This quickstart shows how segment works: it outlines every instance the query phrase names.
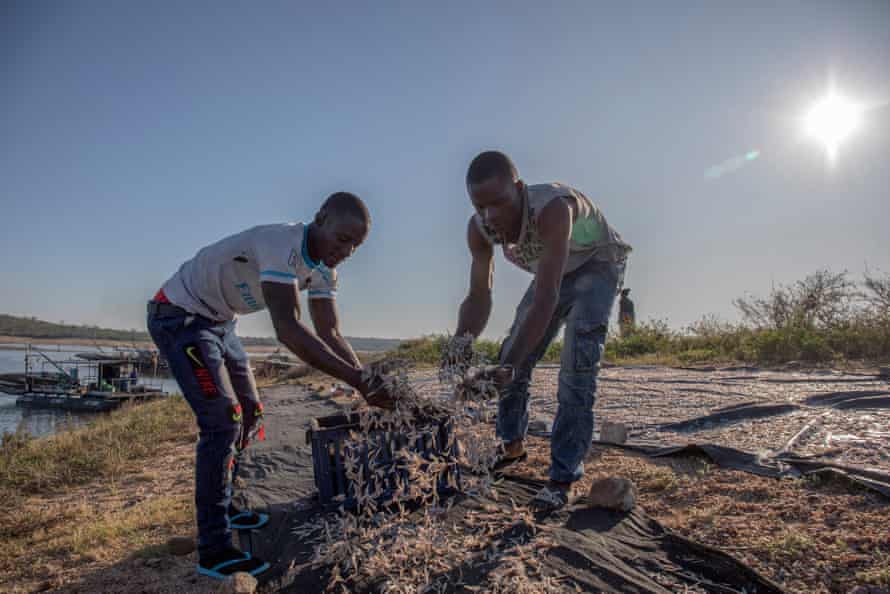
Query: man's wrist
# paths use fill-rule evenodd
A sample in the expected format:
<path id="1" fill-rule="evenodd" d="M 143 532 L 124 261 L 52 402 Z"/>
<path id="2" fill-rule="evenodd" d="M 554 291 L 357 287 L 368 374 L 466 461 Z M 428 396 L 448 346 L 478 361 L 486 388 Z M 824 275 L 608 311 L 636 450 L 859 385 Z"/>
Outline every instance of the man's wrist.
<path id="1" fill-rule="evenodd" d="M 496 383 L 500 385 L 505 385 L 513 382 L 515 378 L 515 367 L 511 364 L 502 364 L 495 368 L 493 373 Z"/>
<path id="2" fill-rule="evenodd" d="M 357 368 L 353 368 L 349 373 L 349 377 L 343 378 L 347 383 L 354 388 L 362 392 L 365 384 L 364 374 L 364 370 L 359 367 Z"/>

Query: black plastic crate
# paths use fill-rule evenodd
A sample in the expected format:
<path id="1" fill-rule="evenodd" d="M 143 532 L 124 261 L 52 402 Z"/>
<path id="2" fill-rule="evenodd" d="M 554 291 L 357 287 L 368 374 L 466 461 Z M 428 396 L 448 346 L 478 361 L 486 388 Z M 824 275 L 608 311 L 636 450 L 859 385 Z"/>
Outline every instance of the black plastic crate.
<path id="1" fill-rule="evenodd" d="M 460 488 L 460 472 L 457 460 L 459 451 L 457 441 L 453 437 L 453 424 L 447 416 L 426 421 L 416 430 L 420 435 L 410 444 L 408 436 L 391 431 L 373 430 L 358 446 L 348 443 L 350 436 L 362 432 L 358 413 L 335 415 L 313 419 L 306 435 L 307 444 L 311 444 L 315 483 L 318 490 L 320 503 L 328 510 L 343 505 L 347 510 L 357 507 L 355 487 L 346 477 L 344 455 L 349 448 L 359 448 L 349 452 L 360 461 L 366 492 L 373 487 L 379 487 L 378 504 L 388 500 L 396 493 L 398 476 L 406 487 L 409 479 L 406 469 L 398 469 L 394 454 L 405 448 L 410 452 L 416 453 L 426 460 L 432 460 L 434 456 L 443 458 L 448 461 L 447 469 L 439 475 L 436 486 L 439 496 L 446 496 Z M 369 468 L 369 452 L 371 448 L 380 452 L 376 455 L 374 468 Z"/>

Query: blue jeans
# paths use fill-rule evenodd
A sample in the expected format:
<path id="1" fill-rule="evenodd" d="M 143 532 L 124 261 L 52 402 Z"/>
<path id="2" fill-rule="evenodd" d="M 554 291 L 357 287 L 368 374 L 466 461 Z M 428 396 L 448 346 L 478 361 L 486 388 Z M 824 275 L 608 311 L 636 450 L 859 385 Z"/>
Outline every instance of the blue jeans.
<path id="1" fill-rule="evenodd" d="M 528 359 L 517 369 L 514 381 L 504 390 L 498 406 L 497 434 L 505 443 L 525 438 L 528 426 L 529 385 L 532 371 L 562 326 L 566 326 L 557 393 L 558 407 L 552 429 L 550 479 L 561 482 L 574 482 L 583 475 L 583 462 L 592 442 L 597 373 L 604 348 L 610 314 L 617 294 L 623 282 L 625 264 L 591 260 L 562 278 L 558 303 L 544 337 Z M 534 280 L 519 305 L 508 337 L 501 346 L 501 358 L 507 352 L 534 299 Z"/>
<path id="2" fill-rule="evenodd" d="M 196 315 L 182 315 L 160 316 L 149 314 L 147 323 L 149 331 L 162 356 L 166 358 L 182 392 L 195 414 L 199 430 L 199 439 L 196 452 L 195 501 L 197 513 L 199 556 L 212 555 L 233 545 L 228 516 L 234 475 L 237 471 L 236 454 L 239 447 L 245 445 L 245 434 L 261 419 L 262 409 L 246 352 L 235 332 L 235 321 L 215 322 Z"/>

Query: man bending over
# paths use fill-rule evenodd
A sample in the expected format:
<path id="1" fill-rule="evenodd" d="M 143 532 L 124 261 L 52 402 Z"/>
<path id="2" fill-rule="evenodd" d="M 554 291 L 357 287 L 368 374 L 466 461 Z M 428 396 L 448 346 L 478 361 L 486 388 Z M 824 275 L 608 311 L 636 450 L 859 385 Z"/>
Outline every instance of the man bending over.
<path id="1" fill-rule="evenodd" d="M 247 356 L 235 331 L 236 317 L 268 308 L 279 341 L 306 363 L 357 388 L 372 405 L 387 406 L 391 403 L 380 378 L 365 379 L 360 361 L 339 330 L 335 300 L 337 284 L 336 266 L 349 257 L 368 235 L 371 220 L 365 204 L 353 194 L 342 192 L 329 196 L 311 222 L 257 226 L 206 247 L 180 267 L 148 304 L 148 328 L 155 343 L 165 359 L 196 416 L 200 434 L 197 447 L 195 499 L 199 537 L 199 573 L 219 578 L 241 571 L 257 575 L 270 565 L 233 547 L 231 529 L 257 529 L 269 520 L 265 515 L 231 509 L 232 481 L 237 468 L 236 456 L 256 433 L 262 438 L 262 407 Z M 308 290 L 308 306 L 315 333 L 302 321 L 298 296 L 300 290 Z"/>
<path id="2" fill-rule="evenodd" d="M 471 356 L 471 339 L 479 336 L 487 325 L 492 306 L 493 246 L 500 244 L 506 259 L 535 276 L 517 309 L 515 319 L 498 357 L 500 366 L 490 374 L 500 393 L 496 432 L 504 445 L 498 468 L 526 458 L 524 443 L 528 425 L 529 384 L 532 370 L 562 326 L 566 326 L 557 393 L 558 409 L 552 430 L 550 480 L 531 503 L 539 509 L 558 509 L 568 502 L 571 484 L 582 476 L 582 462 L 591 446 L 597 374 L 606 336 L 608 322 L 616 294 L 623 281 L 626 258 L 631 249 L 609 225 L 599 208 L 581 192 L 559 183 L 525 185 L 510 157 L 500 152 L 490 151 L 479 154 L 470 165 L 465 182 L 475 211 L 467 226 L 467 241 L 472 258 L 469 293 L 460 307 L 457 331 L 448 352 Z"/>

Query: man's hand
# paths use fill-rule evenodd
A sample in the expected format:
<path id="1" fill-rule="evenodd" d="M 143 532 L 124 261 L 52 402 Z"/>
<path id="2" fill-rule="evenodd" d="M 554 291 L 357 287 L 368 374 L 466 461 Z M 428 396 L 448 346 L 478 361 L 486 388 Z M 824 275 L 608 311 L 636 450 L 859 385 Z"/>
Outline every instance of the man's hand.
<path id="1" fill-rule="evenodd" d="M 388 410 L 392 410 L 395 405 L 395 399 L 391 393 L 385 377 L 382 374 L 374 373 L 358 387 L 367 403 L 370 405 Z"/>
<path id="2" fill-rule="evenodd" d="M 460 383 L 457 387 L 457 394 L 459 400 L 486 400 L 499 397 L 515 378 L 514 367 L 507 365 L 500 366 L 488 366 L 481 369 Z"/>
<path id="3" fill-rule="evenodd" d="M 513 365 L 498 365 L 496 366 L 486 366 L 473 376 L 476 381 L 487 381 L 492 383 L 500 390 L 506 388 L 513 380 L 515 376 Z"/>
<path id="4" fill-rule="evenodd" d="M 462 375 L 471 365 L 473 358 L 473 338 L 469 333 L 462 336 L 454 336 L 445 344 L 441 354 L 440 363 L 440 376 L 448 376 L 456 374 Z"/>
<path id="5" fill-rule="evenodd" d="M 264 409 L 262 403 L 258 401 L 252 406 L 248 405 L 246 408 L 242 408 L 240 404 L 235 408 L 235 414 L 242 414 L 242 424 L 241 435 L 236 447 L 238 452 L 243 451 L 248 445 L 254 441 L 265 441 L 265 430 L 263 421 L 264 413 Z"/>

